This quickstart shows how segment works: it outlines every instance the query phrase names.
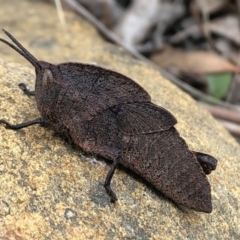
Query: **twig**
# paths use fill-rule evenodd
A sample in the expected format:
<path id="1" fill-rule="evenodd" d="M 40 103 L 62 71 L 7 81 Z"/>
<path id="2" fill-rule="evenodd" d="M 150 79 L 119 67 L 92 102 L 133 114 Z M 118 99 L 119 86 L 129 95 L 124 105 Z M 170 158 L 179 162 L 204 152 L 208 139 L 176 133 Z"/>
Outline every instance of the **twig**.
<path id="1" fill-rule="evenodd" d="M 58 15 L 61 25 L 65 31 L 67 30 L 67 26 L 64 14 L 62 7 L 61 1 L 59 0 L 54 0 L 56 7 Z"/>
<path id="2" fill-rule="evenodd" d="M 240 136 L 240 125 L 227 121 L 223 120 L 217 119 L 229 132 L 236 136 Z"/>
<path id="3" fill-rule="evenodd" d="M 190 10 L 192 14 L 193 18 L 194 19 L 202 34 L 205 38 L 206 40 L 209 44 L 212 49 L 219 54 L 221 54 L 222 56 L 222 54 L 221 50 L 218 49 L 213 41 L 209 35 L 209 33 L 205 31 L 204 27 L 203 26 L 200 18 L 199 11 L 197 10 L 195 5 L 193 1 L 190 5 Z"/>
<path id="4" fill-rule="evenodd" d="M 200 104 L 200 105 L 209 111 L 214 117 L 227 120 L 232 122 L 239 123 L 240 123 L 240 113 L 236 111 L 231 110 L 219 107 L 209 105 L 201 103 Z"/>
<path id="5" fill-rule="evenodd" d="M 152 67 L 154 69 L 158 71 L 166 78 L 193 96 L 197 98 L 205 101 L 210 103 L 226 107 L 227 108 L 233 109 L 237 109 L 237 106 L 227 103 L 224 102 L 214 98 L 202 92 L 183 82 L 182 82 L 173 75 L 161 68 L 157 65 L 142 55 L 138 52 L 132 47 L 126 44 L 117 36 L 105 26 L 95 17 L 88 11 L 82 6 L 75 1 L 77 0 L 64 0 L 65 3 L 76 12 L 82 16 L 86 19 L 93 25 L 104 35 L 109 39 L 124 48 L 135 57 L 140 60 Z"/>

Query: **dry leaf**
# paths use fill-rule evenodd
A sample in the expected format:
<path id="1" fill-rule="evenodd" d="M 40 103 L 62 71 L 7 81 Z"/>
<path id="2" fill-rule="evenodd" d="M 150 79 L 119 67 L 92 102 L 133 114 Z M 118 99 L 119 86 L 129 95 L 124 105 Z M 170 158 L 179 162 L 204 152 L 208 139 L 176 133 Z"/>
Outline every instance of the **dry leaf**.
<path id="1" fill-rule="evenodd" d="M 214 33 L 225 37 L 229 39 L 239 45 L 240 45 L 240 36 L 239 21 L 237 15 L 230 15 L 219 18 L 208 23 L 208 29 Z"/>
<path id="2" fill-rule="evenodd" d="M 162 52 L 153 54 L 151 60 L 163 68 L 168 69 L 166 68 L 175 67 L 184 72 L 188 73 L 205 74 L 211 73 L 232 72 L 240 72 L 240 69 L 236 66 L 232 64 L 220 57 L 212 53 L 205 51 L 184 52 L 178 49 L 175 49 L 171 47 L 166 47 Z"/>
<path id="3" fill-rule="evenodd" d="M 195 1 L 197 6 L 201 11 L 206 13 L 207 14 L 215 12 L 223 8 L 224 6 L 227 2 L 227 0 L 197 0 Z"/>

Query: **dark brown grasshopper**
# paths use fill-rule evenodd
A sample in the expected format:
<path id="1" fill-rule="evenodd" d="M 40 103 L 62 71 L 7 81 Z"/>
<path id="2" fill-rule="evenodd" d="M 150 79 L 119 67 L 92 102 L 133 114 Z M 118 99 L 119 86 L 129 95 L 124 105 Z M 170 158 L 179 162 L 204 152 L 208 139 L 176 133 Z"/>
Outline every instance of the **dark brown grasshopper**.
<path id="1" fill-rule="evenodd" d="M 111 168 L 107 175 L 104 185 L 113 203 L 117 200 L 115 193 L 111 189 L 110 183 L 117 165 L 121 164 L 135 172 L 151 183 L 154 187 L 176 203 L 197 211 L 212 212 L 211 194 L 210 185 L 205 175 L 216 168 L 217 160 L 211 156 L 202 153 L 190 151 L 186 143 L 173 126 L 178 122 L 171 113 L 165 109 L 152 103 L 149 94 L 135 82 L 122 74 L 92 65 L 71 62 L 55 65 L 43 61 L 39 61 L 32 55 L 7 31 L 3 30 L 8 37 L 14 42 L 16 46 L 3 39 L 0 40 L 12 48 L 24 57 L 35 67 L 36 75 L 35 91 L 31 91 L 21 82 L 20 87 L 26 95 L 34 95 L 41 117 L 31 121 L 13 125 L 2 119 L 0 123 L 4 124 L 6 128 L 16 130 L 36 124 L 50 128 L 69 137 L 73 142 L 85 151 L 102 156 L 113 161 Z"/>

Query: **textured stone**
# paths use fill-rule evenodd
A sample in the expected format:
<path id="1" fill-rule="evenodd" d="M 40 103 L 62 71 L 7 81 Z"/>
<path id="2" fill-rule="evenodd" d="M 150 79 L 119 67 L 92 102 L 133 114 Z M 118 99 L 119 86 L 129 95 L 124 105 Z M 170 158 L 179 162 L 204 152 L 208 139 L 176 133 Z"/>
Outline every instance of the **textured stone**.
<path id="1" fill-rule="evenodd" d="M 34 1 L 0 0 L 0 26 L 13 34 L 36 58 L 55 63 L 66 61 L 74 61 L 94 63 L 122 73 L 132 78 L 143 86 L 150 94 L 154 102 L 170 110 L 178 120 L 177 129 L 189 145 L 190 149 L 211 154 L 219 160 L 217 169 L 208 178 L 212 187 L 213 210 L 211 214 L 198 213 L 193 211 L 182 211 L 134 174 L 122 169 L 116 171 L 113 180 L 113 187 L 119 199 L 115 205 L 110 203 L 102 184 L 109 169 L 103 160 L 98 159 L 100 164 L 96 164 L 93 156 L 86 156 L 49 130 L 34 126 L 14 132 L 0 126 L 0 239 L 139 239 L 240 239 L 240 181 L 239 146 L 223 127 L 218 123 L 190 97 L 149 67 L 129 56 L 125 51 L 102 40 L 95 29 L 82 19 L 70 13 L 66 13 L 68 32 L 62 30 L 54 7 Z M 30 120 L 39 116 L 34 100 L 22 94 L 17 84 L 22 81 L 34 88 L 34 70 L 25 59 L 2 43 L 0 43 L 0 77 L 0 118 L 4 118 L 14 123 Z M 5 37 L 1 32 L 1 37 Z M 10 63 L 17 62 L 21 64 Z"/>

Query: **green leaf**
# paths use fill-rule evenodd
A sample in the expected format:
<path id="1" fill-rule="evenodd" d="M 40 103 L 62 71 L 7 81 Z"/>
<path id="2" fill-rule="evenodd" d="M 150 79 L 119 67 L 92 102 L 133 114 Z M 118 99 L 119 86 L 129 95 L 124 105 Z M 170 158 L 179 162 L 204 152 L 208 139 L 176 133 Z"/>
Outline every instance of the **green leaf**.
<path id="1" fill-rule="evenodd" d="M 219 73 L 211 74 L 207 75 L 208 91 L 210 95 L 218 99 L 219 99 L 223 98 L 226 94 L 229 88 L 230 82 L 231 82 L 232 74 L 228 72 L 224 73 Z"/>

